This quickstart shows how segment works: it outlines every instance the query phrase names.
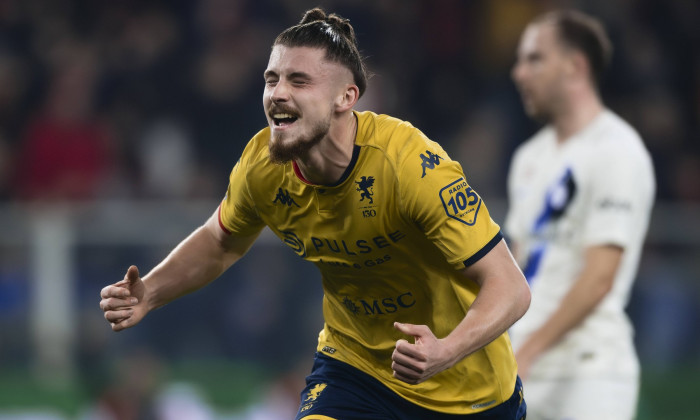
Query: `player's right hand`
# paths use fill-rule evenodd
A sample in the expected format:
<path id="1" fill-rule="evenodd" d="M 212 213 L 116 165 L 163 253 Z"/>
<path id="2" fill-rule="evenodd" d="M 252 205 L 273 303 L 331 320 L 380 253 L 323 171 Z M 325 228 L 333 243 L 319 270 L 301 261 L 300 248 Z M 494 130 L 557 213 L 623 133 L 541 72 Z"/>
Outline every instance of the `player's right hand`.
<path id="1" fill-rule="evenodd" d="M 105 287 L 101 291 L 101 296 L 100 307 L 104 312 L 104 317 L 110 324 L 113 331 L 120 331 L 126 328 L 132 327 L 142 320 L 148 311 L 144 297 L 145 293 L 145 287 L 144 283 L 140 277 L 137 266 L 130 266 L 123 280 Z"/>

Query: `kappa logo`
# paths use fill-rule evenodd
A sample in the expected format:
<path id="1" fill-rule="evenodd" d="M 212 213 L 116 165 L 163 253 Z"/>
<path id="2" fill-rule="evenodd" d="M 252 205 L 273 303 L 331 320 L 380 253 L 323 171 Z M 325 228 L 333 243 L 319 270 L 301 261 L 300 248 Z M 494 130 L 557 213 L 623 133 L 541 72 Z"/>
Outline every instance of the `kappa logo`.
<path id="1" fill-rule="evenodd" d="M 459 178 L 441 189 L 439 195 L 446 213 L 448 217 L 459 221 L 469 226 L 476 224 L 477 217 L 482 201 L 478 195 L 468 184 L 464 178 Z"/>
<path id="2" fill-rule="evenodd" d="M 375 180 L 373 176 L 361 176 L 360 180 L 354 182 L 359 185 L 356 189 L 360 194 L 360 201 L 364 201 L 366 197 L 369 201 L 369 204 L 373 204 L 373 200 L 372 196 L 374 196 L 373 187 Z"/>
<path id="3" fill-rule="evenodd" d="M 278 188 L 278 192 L 276 195 L 275 200 L 274 198 L 273 203 L 280 203 L 283 205 L 287 205 L 289 208 L 293 205 L 300 207 L 290 195 L 288 191 L 289 190 L 283 190 L 282 188 Z"/>
<path id="4" fill-rule="evenodd" d="M 440 164 L 440 159 L 444 160 L 445 159 L 436 154 L 431 153 L 430 151 L 426 150 L 427 156 L 423 154 L 420 154 L 422 171 L 422 178 L 426 176 L 426 168 L 431 170 L 435 168 L 435 166 Z"/>

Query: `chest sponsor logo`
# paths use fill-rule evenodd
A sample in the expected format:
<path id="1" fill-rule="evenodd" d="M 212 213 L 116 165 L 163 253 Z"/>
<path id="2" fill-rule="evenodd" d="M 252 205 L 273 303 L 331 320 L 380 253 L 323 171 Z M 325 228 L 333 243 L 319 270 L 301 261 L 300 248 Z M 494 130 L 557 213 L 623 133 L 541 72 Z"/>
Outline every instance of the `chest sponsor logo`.
<path id="1" fill-rule="evenodd" d="M 471 226 L 476 223 L 478 212 L 482 204 L 482 200 L 478 195 L 468 184 L 464 178 L 459 178 L 441 189 L 439 195 L 446 213 L 448 217 L 459 221 L 467 225 Z"/>
<path id="2" fill-rule="evenodd" d="M 368 254 L 376 250 L 388 247 L 406 237 L 406 234 L 398 230 L 382 235 L 378 235 L 371 238 L 353 240 L 347 239 L 316 237 L 314 236 L 310 237 L 311 247 L 317 255 L 335 255 L 356 256 L 364 254 Z M 283 242 L 292 248 L 299 256 L 304 257 L 307 255 L 307 249 L 303 241 L 292 231 L 282 231 Z"/>
<path id="3" fill-rule="evenodd" d="M 293 230 L 281 231 L 281 237 L 284 243 L 294 250 L 296 254 L 303 258 L 312 255 L 323 256 L 332 258 L 321 258 L 318 262 L 322 264 L 359 269 L 365 267 L 369 268 L 375 267 L 391 260 L 391 255 L 387 254 L 383 255 L 371 254 L 382 249 L 386 252 L 394 244 L 405 238 L 406 234 L 398 230 L 364 239 L 349 239 L 311 236 L 308 241 L 308 246 Z"/>
<path id="4" fill-rule="evenodd" d="M 278 191 L 272 203 L 278 203 L 290 207 L 293 205 L 300 207 L 290 195 L 287 189 L 278 188 Z"/>
<path id="5" fill-rule="evenodd" d="M 292 231 L 282 231 L 283 238 L 282 239 L 284 243 L 294 250 L 296 254 L 303 258 L 307 256 L 305 246 L 302 240 Z"/>
<path id="6" fill-rule="evenodd" d="M 426 150 L 425 154 L 419 154 L 421 160 L 422 174 L 421 178 L 426 177 L 426 170 L 432 170 L 436 166 L 440 164 L 440 160 L 445 159 L 438 155 Z"/>
<path id="7" fill-rule="evenodd" d="M 416 300 L 411 292 L 406 292 L 396 296 L 390 296 L 375 298 L 362 298 L 353 300 L 346 295 L 342 302 L 346 309 L 355 315 L 360 316 L 370 316 L 385 315 L 394 313 L 400 310 L 410 308 L 416 304 Z"/>

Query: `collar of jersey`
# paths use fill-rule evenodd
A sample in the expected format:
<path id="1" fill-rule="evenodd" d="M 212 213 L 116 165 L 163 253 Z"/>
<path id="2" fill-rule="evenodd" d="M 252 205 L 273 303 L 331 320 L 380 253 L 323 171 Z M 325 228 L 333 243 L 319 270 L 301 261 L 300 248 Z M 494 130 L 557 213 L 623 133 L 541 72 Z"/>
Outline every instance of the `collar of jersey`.
<path id="1" fill-rule="evenodd" d="M 332 184 L 322 186 L 329 187 L 334 187 L 339 185 L 345 181 L 349 177 L 353 170 L 355 166 L 358 159 L 361 148 L 359 145 L 355 144 L 353 150 L 352 158 L 349 164 L 338 181 Z M 299 179 L 308 184 L 313 185 L 320 185 L 309 181 L 303 176 L 298 166 L 293 159 L 292 164 L 294 172 Z"/>

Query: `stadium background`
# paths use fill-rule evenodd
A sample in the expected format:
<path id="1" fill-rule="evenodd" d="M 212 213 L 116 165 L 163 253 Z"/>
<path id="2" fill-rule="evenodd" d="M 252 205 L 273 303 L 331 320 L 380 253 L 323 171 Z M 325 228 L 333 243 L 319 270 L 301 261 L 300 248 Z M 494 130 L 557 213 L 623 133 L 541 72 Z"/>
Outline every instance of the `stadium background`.
<path id="1" fill-rule="evenodd" d="M 464 1 L 337 0 L 333 1 L 213 0 L 192 1 L 0 0 L 0 419 L 148 419 L 280 419 L 295 410 L 299 387 L 309 365 L 321 324 L 319 275 L 276 239 L 265 234 L 245 259 L 210 286 L 151 315 L 135 329 L 112 334 L 98 306 L 100 288 L 121 278 L 129 264 L 137 264 L 144 274 L 213 211 L 225 190 L 229 171 L 248 139 L 266 124 L 261 106 L 262 78 L 272 40 L 281 30 L 298 21 L 304 10 L 319 4 L 351 19 L 373 77 L 359 107 L 409 120 L 462 162 L 468 177 L 501 223 L 505 208 L 505 174 L 513 148 L 538 128 L 525 117 L 509 75 L 518 38 L 528 19 L 553 7 L 577 7 L 601 17 L 611 35 L 616 51 L 603 91 L 607 104 L 638 128 L 653 156 L 658 180 L 658 199 L 640 274 L 629 305 L 644 373 L 639 419 L 692 419 L 700 369 L 700 283 L 700 14 L 700 2 L 679 0 L 562 1 L 526 0 Z"/>

